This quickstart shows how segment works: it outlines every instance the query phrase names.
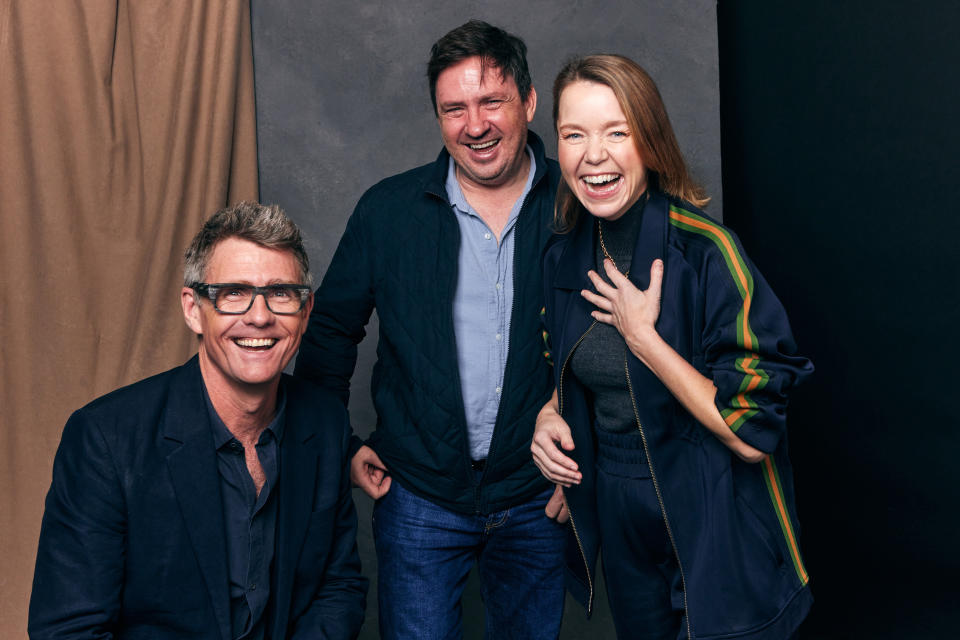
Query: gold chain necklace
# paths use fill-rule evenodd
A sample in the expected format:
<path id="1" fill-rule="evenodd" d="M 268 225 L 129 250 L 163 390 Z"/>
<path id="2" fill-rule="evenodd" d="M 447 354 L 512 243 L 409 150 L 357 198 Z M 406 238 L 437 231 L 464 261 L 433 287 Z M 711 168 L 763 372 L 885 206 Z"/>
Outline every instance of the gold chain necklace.
<path id="1" fill-rule="evenodd" d="M 597 219 L 599 238 L 600 245 L 602 252 L 606 258 L 610 260 L 614 264 L 615 268 L 619 271 L 616 262 L 610 254 L 607 249 L 604 242 L 602 230 L 602 221 L 599 219 Z M 622 274 L 626 277 L 629 273 L 629 269 Z"/>

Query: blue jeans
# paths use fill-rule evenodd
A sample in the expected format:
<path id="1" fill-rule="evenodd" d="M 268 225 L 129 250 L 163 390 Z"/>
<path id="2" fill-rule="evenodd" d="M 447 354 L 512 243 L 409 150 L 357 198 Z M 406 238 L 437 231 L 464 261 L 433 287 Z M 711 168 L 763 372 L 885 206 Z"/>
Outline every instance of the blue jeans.
<path id="1" fill-rule="evenodd" d="M 563 569 L 566 529 L 545 516 L 544 509 L 552 488 L 528 502 L 490 515 L 467 515 L 450 511 L 405 490 L 395 478 L 389 491 L 374 507 L 373 526 L 378 562 L 378 594 L 380 635 L 383 640 L 400 639 L 444 640 L 462 638 L 461 595 L 474 562 L 478 563 L 485 614 L 487 638 L 557 639 L 564 603 Z"/>

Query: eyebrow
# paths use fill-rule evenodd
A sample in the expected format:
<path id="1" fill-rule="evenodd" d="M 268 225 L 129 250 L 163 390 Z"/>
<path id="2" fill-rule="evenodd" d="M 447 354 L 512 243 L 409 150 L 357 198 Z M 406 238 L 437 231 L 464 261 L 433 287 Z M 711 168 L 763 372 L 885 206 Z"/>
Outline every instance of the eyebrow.
<path id="1" fill-rule="evenodd" d="M 624 119 L 620 120 L 609 121 L 601 125 L 602 130 L 614 127 L 625 127 L 629 128 L 629 123 Z M 558 130 L 567 127 L 586 128 L 585 126 L 574 122 L 568 122 L 566 123 L 562 123 L 558 125 Z"/>
<path id="2" fill-rule="evenodd" d="M 512 98 L 509 92 L 501 91 L 494 91 L 489 93 L 481 95 L 476 101 L 482 103 L 492 100 L 509 100 Z M 438 101 L 438 109 L 441 109 L 466 105 L 472 101 L 456 100 L 446 101 Z"/>

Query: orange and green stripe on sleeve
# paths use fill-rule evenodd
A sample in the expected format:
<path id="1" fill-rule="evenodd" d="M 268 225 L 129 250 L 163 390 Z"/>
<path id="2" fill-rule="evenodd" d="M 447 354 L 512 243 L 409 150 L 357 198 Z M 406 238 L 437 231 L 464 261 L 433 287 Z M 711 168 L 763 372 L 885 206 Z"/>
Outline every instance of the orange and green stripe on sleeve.
<path id="1" fill-rule="evenodd" d="M 754 283 L 752 275 L 728 231 L 709 219 L 671 204 L 669 213 L 670 223 L 681 229 L 706 237 L 717 246 L 740 293 L 742 300 L 736 319 L 736 337 L 738 346 L 749 353 L 736 359 L 734 366 L 743 376 L 737 395 L 731 401 L 731 406 L 720 412 L 726 423 L 735 433 L 751 417 L 758 412 L 757 404 L 750 398 L 750 393 L 763 388 L 769 380 L 768 374 L 756 365 L 760 363 L 758 338 L 751 328 L 749 320 L 754 291 Z"/>
<path id="2" fill-rule="evenodd" d="M 718 248 L 742 297 L 742 304 L 738 312 L 736 329 L 738 346 L 746 352 L 735 360 L 735 369 L 744 375 L 736 394 L 721 414 L 729 427 L 735 432 L 751 417 L 760 411 L 750 392 L 762 389 L 769 380 L 768 374 L 760 367 L 759 342 L 756 335 L 751 329 L 749 320 L 754 291 L 753 278 L 729 232 L 711 220 L 671 204 L 669 215 L 671 224 L 683 230 L 701 235 L 711 240 Z M 809 582 L 809 576 L 803 564 L 794 530 L 792 525 L 779 475 L 772 455 L 767 455 L 760 465 L 773 507 L 781 527 L 796 572 L 802 584 Z"/>

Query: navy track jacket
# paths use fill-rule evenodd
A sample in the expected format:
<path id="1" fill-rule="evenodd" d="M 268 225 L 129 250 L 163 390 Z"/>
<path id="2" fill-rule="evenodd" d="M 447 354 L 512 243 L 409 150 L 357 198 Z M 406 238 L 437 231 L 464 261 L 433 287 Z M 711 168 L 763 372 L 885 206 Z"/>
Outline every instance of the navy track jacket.
<path id="1" fill-rule="evenodd" d="M 768 454 L 760 464 L 745 464 L 698 423 L 647 368 L 628 351 L 626 366 L 639 430 L 642 434 L 661 509 L 680 569 L 690 638 L 786 638 L 805 617 L 812 600 L 799 547 L 791 467 L 787 454 L 785 412 L 788 389 L 813 371 L 809 360 L 798 356 L 783 307 L 743 251 L 734 234 L 689 204 L 653 192 L 645 207 L 629 278 L 640 290 L 649 287 L 649 266 L 658 257 L 665 263 L 661 310 L 656 329 L 663 339 L 717 386 L 716 405 L 730 427 L 742 440 Z M 546 322 L 551 339 L 561 413 L 572 429 L 576 449 L 570 453 L 584 474 L 581 484 L 565 490 L 572 522 L 568 559 L 568 587 L 591 610 L 594 589 L 594 571 L 600 540 L 595 509 L 595 477 L 592 417 L 586 392 L 569 370 L 568 358 L 592 323 L 592 305 L 580 296 L 581 289 L 593 289 L 586 272 L 593 267 L 596 225 L 592 216 L 584 214 L 569 234 L 555 236 L 544 255 Z M 618 549 L 603 547 L 605 561 L 616 562 Z"/>

